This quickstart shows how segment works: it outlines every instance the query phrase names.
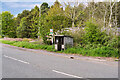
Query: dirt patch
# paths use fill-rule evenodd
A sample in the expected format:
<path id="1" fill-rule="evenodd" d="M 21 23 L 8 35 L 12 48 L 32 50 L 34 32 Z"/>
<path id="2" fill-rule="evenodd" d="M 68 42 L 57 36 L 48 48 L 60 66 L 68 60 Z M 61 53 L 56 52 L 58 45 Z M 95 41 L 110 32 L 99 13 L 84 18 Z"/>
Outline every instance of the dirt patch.
<path id="1" fill-rule="evenodd" d="M 36 41 L 34 39 L 24 38 L 6 38 L 5 36 L 4 40 L 15 41 L 22 41 L 26 39 L 29 41 Z"/>

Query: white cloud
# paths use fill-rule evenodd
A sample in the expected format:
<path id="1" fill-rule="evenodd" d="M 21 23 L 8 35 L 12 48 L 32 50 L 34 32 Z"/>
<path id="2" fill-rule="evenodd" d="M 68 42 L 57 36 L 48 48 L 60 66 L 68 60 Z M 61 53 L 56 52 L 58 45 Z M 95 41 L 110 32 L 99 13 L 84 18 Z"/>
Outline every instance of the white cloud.
<path id="1" fill-rule="evenodd" d="M 12 3 L 6 4 L 8 7 L 17 8 L 21 7 L 19 8 L 33 8 L 37 5 L 39 7 L 41 4 L 36 3 L 36 4 L 32 3 L 34 4 L 29 3 L 31 4 L 28 3 L 26 4 Z"/>
<path id="2" fill-rule="evenodd" d="M 11 5 L 11 7 L 27 7 L 31 8 L 35 6 L 35 5 L 40 6 L 40 4 L 14 4 L 16 5 Z"/>
<path id="3" fill-rule="evenodd" d="M 13 16 L 16 17 L 17 17 L 18 14 L 17 14 L 15 15 Z"/>
<path id="4" fill-rule="evenodd" d="M 57 0 L 0 0 L 3 2 L 55 2 Z M 59 0 L 57 1 L 64 2 L 77 2 L 75 1 L 82 2 L 91 2 L 92 0 Z M 94 0 L 96 2 L 107 1 L 105 0 Z M 117 2 L 120 1 L 120 0 L 116 0 Z M 109 1 L 110 1 L 110 0 L 106 0 Z M 112 0 L 113 1 L 115 0 Z"/>
<path id="5" fill-rule="evenodd" d="M 55 2 L 57 0 L 2 0 L 2 2 Z"/>

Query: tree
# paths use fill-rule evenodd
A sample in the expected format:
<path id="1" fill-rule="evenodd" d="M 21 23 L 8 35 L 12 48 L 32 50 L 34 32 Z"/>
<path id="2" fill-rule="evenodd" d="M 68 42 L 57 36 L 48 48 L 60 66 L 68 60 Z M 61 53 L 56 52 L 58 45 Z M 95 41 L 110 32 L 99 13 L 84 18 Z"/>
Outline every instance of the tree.
<path id="1" fill-rule="evenodd" d="M 110 0 L 110 11 L 109 22 L 108 26 L 110 26 L 112 24 L 112 20 L 113 10 L 114 5 L 115 7 L 116 1 L 112 2 L 112 0 Z"/>
<path id="2" fill-rule="evenodd" d="M 30 15 L 32 15 L 32 17 L 29 22 L 30 22 L 30 27 L 29 25 L 30 29 L 30 35 L 29 33 L 31 39 L 32 38 L 37 38 L 38 31 L 39 23 L 39 10 L 38 6 L 35 6 L 33 11 L 32 11 Z"/>
<path id="3" fill-rule="evenodd" d="M 4 12 L 2 12 L 2 34 L 9 37 L 16 37 L 16 27 L 14 26 L 15 24 L 14 23 L 15 19 L 14 21 L 13 16 L 10 12 L 6 11 Z"/>
<path id="4" fill-rule="evenodd" d="M 2 14 L 0 12 L 0 35 L 2 38 Z"/>
<path id="5" fill-rule="evenodd" d="M 46 36 L 49 35 L 50 29 L 53 29 L 54 31 L 54 35 L 58 30 L 61 34 L 62 31 L 60 31 L 66 27 L 70 27 L 71 26 L 70 19 L 65 16 L 64 17 L 64 12 L 62 7 L 60 3 L 56 0 L 54 4 L 54 6 L 53 4 L 49 10 L 49 8 L 48 6 L 45 6 L 40 9 L 45 9 L 45 10 L 41 10 L 43 14 L 41 14 L 40 21 L 40 32 L 44 42 L 46 42 L 47 38 Z M 46 11 L 44 14 L 44 11 L 47 10 L 49 11 Z M 47 9 L 44 8 L 46 7 Z M 42 4 L 41 6 L 43 6 Z"/>
<path id="6" fill-rule="evenodd" d="M 64 13 L 63 9 L 60 3 L 56 0 L 56 1 L 53 6 L 52 5 L 49 11 L 48 10 L 48 15 L 46 17 L 47 23 L 48 21 L 49 28 L 53 28 L 54 32 L 57 32 L 59 30 L 61 34 L 61 30 L 64 28 L 72 26 L 71 25 L 71 19 L 65 16 Z M 67 24 L 67 25 L 66 26 L 66 24 Z"/>
<path id="7" fill-rule="evenodd" d="M 37 38 L 38 29 L 38 25 L 39 21 L 38 23 L 39 15 L 39 8 L 36 6 L 35 5 L 34 9 L 32 9 L 29 13 L 28 15 L 27 12 L 27 11 L 22 12 L 27 14 L 27 15 L 22 14 L 22 15 L 26 16 L 22 18 L 20 22 L 20 26 L 17 28 L 17 31 L 18 37 L 25 38 L 25 37 L 30 38 Z"/>
<path id="8" fill-rule="evenodd" d="M 43 5 L 40 6 L 42 16 L 44 13 L 48 13 L 46 12 L 48 11 L 50 7 L 49 8 L 48 3 L 45 2 L 41 4 Z"/>
<path id="9" fill-rule="evenodd" d="M 49 10 L 49 6 L 48 3 L 42 3 L 42 5 L 40 7 L 39 22 L 39 26 L 38 35 L 41 36 L 42 40 L 43 38 L 44 43 L 46 43 L 47 37 L 46 36 L 48 33 L 48 29 L 46 25 L 47 21 L 46 23 L 46 18 L 48 10 Z M 39 38 L 39 37 L 38 36 L 38 38 Z"/>
<path id="10" fill-rule="evenodd" d="M 17 25 L 15 25 L 17 29 L 16 32 L 18 38 L 21 37 L 23 37 L 21 33 L 22 29 L 21 31 L 20 25 L 22 20 L 22 18 L 27 17 L 30 13 L 30 11 L 28 10 L 23 10 L 21 14 L 20 12 L 15 19 L 15 24 Z M 28 22 L 27 20 L 26 22 Z M 22 27 L 22 26 L 21 25 L 21 27 Z M 24 34 L 23 33 L 23 35 L 24 35 Z"/>
<path id="11" fill-rule="evenodd" d="M 97 24 L 90 21 L 88 21 L 87 23 L 86 21 L 85 34 L 85 41 L 86 43 L 90 43 L 93 44 L 91 43 L 99 44 L 103 44 L 103 40 L 105 36 L 104 32 L 101 32 L 101 30 L 99 26 Z M 94 20 L 94 22 L 95 22 L 95 21 Z"/>
<path id="12" fill-rule="evenodd" d="M 102 17 L 103 15 L 103 22 L 104 20 L 103 24 L 104 22 L 103 28 L 107 27 L 106 26 L 106 17 L 109 11 L 108 12 L 108 8 L 109 4 L 106 2 L 101 2 L 103 3 L 98 3 L 99 7 L 99 11 L 98 14 L 99 12 Z"/>
<path id="13" fill-rule="evenodd" d="M 120 1 L 118 2 L 117 3 L 117 15 L 116 13 L 117 17 L 117 24 L 119 28 L 120 26 Z"/>
<path id="14" fill-rule="evenodd" d="M 40 30 L 40 35 L 42 38 L 45 44 L 46 42 L 47 44 L 46 40 L 47 42 L 47 37 L 45 36 L 49 35 L 49 26 L 47 25 L 46 14 L 43 14 L 40 18 L 40 28 L 39 32 Z"/>
<path id="15" fill-rule="evenodd" d="M 23 17 L 27 17 L 30 13 L 30 11 L 28 10 L 23 10 L 21 14 L 20 12 L 17 16 L 15 22 L 16 20 L 16 26 L 19 26 L 20 24 L 20 22 Z"/>
<path id="16" fill-rule="evenodd" d="M 77 2 L 76 2 L 72 4 L 74 6 L 72 7 L 69 2 L 68 5 L 66 3 L 65 12 L 65 16 L 72 20 L 72 28 L 75 27 L 75 22 L 79 21 L 78 22 L 78 25 L 76 26 L 80 26 L 81 21 L 83 20 L 82 16 L 84 16 L 84 5 L 82 3 L 80 4 Z"/>
<path id="17" fill-rule="evenodd" d="M 27 23 L 27 19 L 24 17 L 23 17 L 20 22 L 20 26 L 18 27 L 17 28 L 17 36 L 20 38 L 28 38 L 28 29 L 27 25 L 28 27 Z"/>

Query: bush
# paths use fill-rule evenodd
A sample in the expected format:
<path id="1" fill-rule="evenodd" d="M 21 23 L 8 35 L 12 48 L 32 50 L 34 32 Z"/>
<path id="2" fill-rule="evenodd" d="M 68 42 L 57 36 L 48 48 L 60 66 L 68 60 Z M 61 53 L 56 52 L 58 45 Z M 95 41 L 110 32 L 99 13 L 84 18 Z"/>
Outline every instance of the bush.
<path id="1" fill-rule="evenodd" d="M 1 34 L 0 37 L 1 38 L 2 38 Z"/>
<path id="2" fill-rule="evenodd" d="M 102 39 L 105 37 L 105 33 L 103 31 L 102 33 L 100 27 L 96 24 L 93 23 L 89 21 L 87 22 L 86 23 L 85 30 L 86 34 L 85 32 L 85 38 L 84 39 L 86 43 L 90 42 L 88 43 L 101 44 L 102 43 Z"/>
<path id="3" fill-rule="evenodd" d="M 52 45 L 52 41 L 49 40 L 45 42 L 47 43 L 45 44 Z"/>
<path id="4" fill-rule="evenodd" d="M 29 42 L 30 40 L 26 38 L 25 38 L 21 41 Z"/>
<path id="5" fill-rule="evenodd" d="M 91 48 L 92 49 L 84 48 L 70 48 L 65 50 L 64 52 L 67 53 L 76 54 L 80 54 L 84 56 L 93 56 L 106 57 L 119 57 L 119 53 L 118 49 L 110 48 L 111 47 L 101 46 L 103 47 Z"/>
<path id="6" fill-rule="evenodd" d="M 67 49 L 63 52 L 68 53 L 73 53 L 71 54 L 76 53 L 77 53 L 77 50 L 74 48 L 69 48 Z"/>
<path id="7" fill-rule="evenodd" d="M 83 28 L 72 28 L 74 29 L 74 33 L 72 30 L 66 31 L 63 32 L 64 35 L 67 35 L 72 36 L 75 44 L 78 43 L 76 44 L 80 44 L 84 43 L 83 39 L 85 32 Z"/>
<path id="8" fill-rule="evenodd" d="M 109 47 L 104 46 L 100 48 L 93 49 L 93 54 L 96 54 L 94 56 L 107 57 L 118 57 L 118 49 L 114 49 Z"/>
<path id="9" fill-rule="evenodd" d="M 118 38 L 114 38 L 110 40 L 109 40 L 107 45 L 108 47 L 117 48 L 119 47 L 119 43 Z"/>

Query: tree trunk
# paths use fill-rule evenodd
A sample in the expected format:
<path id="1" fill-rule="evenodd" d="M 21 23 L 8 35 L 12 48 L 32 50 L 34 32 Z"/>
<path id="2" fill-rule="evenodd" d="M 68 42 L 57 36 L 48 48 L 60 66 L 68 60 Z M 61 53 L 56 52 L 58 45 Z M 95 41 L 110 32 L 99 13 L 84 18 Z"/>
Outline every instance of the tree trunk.
<path id="1" fill-rule="evenodd" d="M 105 29 L 106 25 L 106 15 L 107 11 L 105 9 L 104 20 L 104 26 L 103 26 Z"/>
<path id="2" fill-rule="evenodd" d="M 115 27 L 119 26 L 118 25 L 117 21 L 117 17 L 118 13 L 117 12 L 117 4 L 116 2 L 115 9 Z"/>
<path id="3" fill-rule="evenodd" d="M 40 7 L 39 18 L 39 22 L 38 33 L 38 41 L 40 38 L 40 33 L 41 35 L 40 30 L 40 21 L 41 13 L 41 9 Z"/>
<path id="4" fill-rule="evenodd" d="M 72 29 L 74 27 L 75 23 L 74 24 L 75 20 L 75 7 L 74 5 L 73 11 L 72 22 Z"/>
<path id="5" fill-rule="evenodd" d="M 111 24 L 113 11 L 113 6 L 114 6 L 116 2 L 112 3 L 114 4 L 111 3 L 113 1 L 110 0 L 110 12 L 109 22 L 108 26 L 112 25 Z"/>
<path id="6" fill-rule="evenodd" d="M 111 23 L 112 13 L 112 9 L 111 7 L 110 12 L 109 23 L 109 27 Z"/>
<path id="7" fill-rule="evenodd" d="M 72 29 L 74 26 L 74 21 L 72 21 Z"/>

